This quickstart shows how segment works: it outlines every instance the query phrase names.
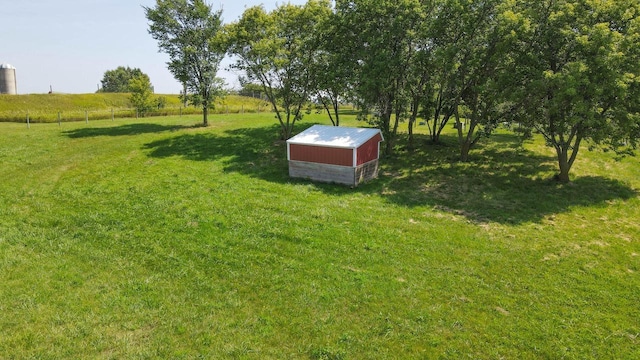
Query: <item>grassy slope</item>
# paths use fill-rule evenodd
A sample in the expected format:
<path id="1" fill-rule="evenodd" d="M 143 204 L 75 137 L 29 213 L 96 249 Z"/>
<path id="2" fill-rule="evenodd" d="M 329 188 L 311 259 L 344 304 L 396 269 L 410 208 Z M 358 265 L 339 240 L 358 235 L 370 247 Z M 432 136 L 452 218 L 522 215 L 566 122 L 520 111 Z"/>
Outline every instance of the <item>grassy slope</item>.
<path id="1" fill-rule="evenodd" d="M 125 117 L 136 117 L 129 100 L 130 94 L 118 93 L 96 93 L 94 94 L 40 94 L 18 95 L 0 95 L 0 121 L 15 121 L 24 122 L 28 113 L 32 122 L 51 122 L 56 121 L 59 112 L 63 121 L 85 119 L 85 111 L 88 111 L 89 119 L 99 119 L 110 118 L 112 109 L 116 112 L 116 116 Z M 239 112 L 243 109 L 247 111 L 256 111 L 259 106 L 265 107 L 266 105 L 257 99 L 231 95 L 215 103 L 217 112 Z M 163 113 L 168 112 L 178 114 L 181 103 L 177 95 L 156 95 L 166 98 L 166 108 Z M 184 113 L 194 113 L 200 110 L 195 108 L 182 109 Z"/>
<path id="2" fill-rule="evenodd" d="M 605 154 L 583 152 L 576 165 L 574 184 L 561 186 L 546 180 L 554 171 L 553 157 L 538 141 L 520 146 L 514 137 L 505 132 L 475 153 L 472 164 L 455 163 L 453 147 L 427 146 L 409 156 L 385 159 L 380 179 L 355 189 L 288 179 L 284 144 L 274 141 L 278 133 L 271 115 L 250 114 L 217 116 L 209 128 L 194 127 L 201 119 L 193 117 L 57 125 L 0 124 L 0 302 L 0 354 L 9 358 L 142 358 L 151 357 L 364 359 L 377 358 L 639 358 L 640 240 L 640 169 L 637 158 L 614 162 Z"/>

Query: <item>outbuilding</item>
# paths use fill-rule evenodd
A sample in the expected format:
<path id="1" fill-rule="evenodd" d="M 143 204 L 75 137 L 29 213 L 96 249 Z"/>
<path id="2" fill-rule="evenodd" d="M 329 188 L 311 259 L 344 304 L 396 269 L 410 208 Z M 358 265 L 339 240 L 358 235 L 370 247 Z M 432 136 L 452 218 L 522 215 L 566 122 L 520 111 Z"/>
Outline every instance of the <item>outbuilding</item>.
<path id="1" fill-rule="evenodd" d="M 296 178 L 305 178 L 322 182 L 330 182 L 354 186 L 377 177 L 378 173 L 380 148 L 380 142 L 384 141 L 382 134 L 379 129 L 314 125 L 287 141 L 287 154 L 289 166 L 289 176 Z"/>

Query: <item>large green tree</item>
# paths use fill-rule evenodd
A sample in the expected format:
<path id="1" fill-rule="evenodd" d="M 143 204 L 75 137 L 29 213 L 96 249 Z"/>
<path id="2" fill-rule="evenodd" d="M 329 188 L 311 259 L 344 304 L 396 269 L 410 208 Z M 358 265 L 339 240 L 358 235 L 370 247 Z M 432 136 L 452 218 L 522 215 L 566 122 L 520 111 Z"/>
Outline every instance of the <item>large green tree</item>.
<path id="1" fill-rule="evenodd" d="M 416 53 L 416 28 L 424 21 L 421 0 L 336 0 L 337 21 L 341 23 L 340 29 L 344 32 L 343 37 L 350 48 L 349 60 L 355 64 L 353 86 L 355 95 L 363 109 L 367 112 L 371 109 L 375 110 L 374 124 L 381 129 L 385 138 L 385 153 L 390 154 L 394 149 L 399 123 L 407 117 L 410 101 L 407 85 L 411 77 L 410 66 Z"/>
<path id="2" fill-rule="evenodd" d="M 461 88 L 458 73 L 461 63 L 465 60 L 460 51 L 468 50 L 463 43 L 475 34 L 468 32 L 468 26 L 464 26 L 465 5 L 471 1 L 459 0 L 435 0 L 425 25 L 419 34 L 419 42 L 425 44 L 418 57 L 422 65 L 411 62 L 414 67 L 418 65 L 416 78 L 422 78 L 425 85 L 420 92 L 414 93 L 412 102 L 414 110 L 419 109 L 427 124 L 431 141 L 435 143 L 440 142 L 440 136 L 451 118 L 455 115 L 461 100 L 459 96 Z M 423 94 L 422 101 L 415 97 Z"/>
<path id="3" fill-rule="evenodd" d="M 226 52 L 225 43 L 221 38 L 222 21 L 221 17 L 222 11 L 213 11 L 211 6 L 203 0 L 157 0 L 154 8 L 144 7 L 146 17 L 150 21 L 149 32 L 158 43 L 160 50 L 169 55 L 168 69 L 180 83 L 184 84 L 189 93 L 188 98 L 194 105 L 203 107 L 203 125 L 208 126 L 208 110 L 213 108 L 215 99 L 224 95 L 224 81 L 216 77 L 220 63 Z"/>
<path id="4" fill-rule="evenodd" d="M 262 6 L 249 7 L 238 21 L 228 26 L 230 46 L 229 52 L 237 58 L 234 68 L 244 71 L 249 81 L 259 83 L 273 108 L 281 128 L 281 139 L 287 139 L 292 136 L 295 123 L 302 118 L 304 105 L 308 100 L 312 89 L 311 64 L 316 52 L 314 36 L 322 21 L 331 11 L 330 2 L 325 0 L 311 0 L 302 6 L 285 4 L 268 13 Z"/>
<path id="5" fill-rule="evenodd" d="M 562 0 L 517 1 L 510 0 L 513 10 L 512 16 L 524 24 L 520 46 L 512 71 L 513 77 L 512 100 L 514 107 L 520 109 L 516 114 L 520 121 L 538 131 L 556 152 L 559 170 L 556 178 L 562 182 L 570 181 L 569 173 L 583 144 L 587 142 L 593 146 L 603 146 L 618 151 L 628 151 L 637 145 L 640 123 L 638 114 L 640 70 L 640 3 L 635 0 Z"/>
<path id="6" fill-rule="evenodd" d="M 513 39 L 510 32 L 518 27 L 503 17 L 503 0 L 482 0 L 478 1 L 458 0 L 449 0 L 459 8 L 458 26 L 462 35 L 457 43 L 452 45 L 456 54 L 453 58 L 456 68 L 452 75 L 452 95 L 459 106 L 454 108 L 454 113 L 460 148 L 460 161 L 467 161 L 472 147 L 484 136 L 488 136 L 503 119 L 502 113 L 508 109 L 504 105 L 503 91 L 506 74 L 509 56 L 508 52 Z M 460 119 L 459 112 L 461 108 L 466 110 L 464 123 Z"/>
<path id="7" fill-rule="evenodd" d="M 423 4 L 423 16 L 424 20 L 420 22 L 416 28 L 417 35 L 413 45 L 415 48 L 415 53 L 412 60 L 408 65 L 408 70 L 409 74 L 407 84 L 407 89 L 409 101 L 408 132 L 408 147 L 411 151 L 414 147 L 414 126 L 419 116 L 428 117 L 434 106 L 435 57 L 435 41 L 433 28 L 436 5 L 436 0 L 431 1 L 425 1 Z"/>
<path id="8" fill-rule="evenodd" d="M 129 84 L 129 80 L 143 76 L 149 77 L 145 74 L 138 68 L 133 68 L 120 66 L 115 69 L 106 71 L 101 82 L 101 88 L 98 92 L 115 93 L 126 93 L 130 92 Z"/>
<path id="9" fill-rule="evenodd" d="M 315 32 L 316 52 L 311 65 L 311 75 L 313 86 L 314 100 L 322 105 L 334 126 L 340 126 L 340 105 L 342 101 L 349 99 L 353 93 L 352 88 L 356 65 L 352 57 L 352 48 L 350 40 L 350 28 L 341 22 L 339 14 L 332 12 L 323 18 L 319 29 Z"/>

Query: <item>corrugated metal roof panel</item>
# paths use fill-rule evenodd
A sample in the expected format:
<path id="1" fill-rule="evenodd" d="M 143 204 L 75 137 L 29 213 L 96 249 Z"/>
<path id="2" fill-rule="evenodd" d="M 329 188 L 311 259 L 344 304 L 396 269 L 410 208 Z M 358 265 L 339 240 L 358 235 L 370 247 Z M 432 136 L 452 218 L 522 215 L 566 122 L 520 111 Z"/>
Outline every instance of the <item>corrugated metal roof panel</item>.
<path id="1" fill-rule="evenodd" d="M 307 145 L 326 146 L 340 148 L 349 148 L 353 149 L 357 148 L 376 135 L 381 133 L 379 129 L 364 128 L 342 127 L 318 125 L 313 126 L 288 140 L 287 143 L 294 144 Z"/>

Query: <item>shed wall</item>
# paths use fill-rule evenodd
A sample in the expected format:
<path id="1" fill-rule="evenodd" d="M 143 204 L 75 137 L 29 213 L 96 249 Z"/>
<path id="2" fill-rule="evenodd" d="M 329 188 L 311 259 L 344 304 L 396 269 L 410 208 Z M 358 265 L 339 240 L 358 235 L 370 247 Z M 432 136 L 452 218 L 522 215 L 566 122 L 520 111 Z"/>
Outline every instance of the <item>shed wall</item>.
<path id="1" fill-rule="evenodd" d="M 379 144 L 382 140 L 381 134 L 377 134 L 362 145 L 357 149 L 357 166 L 359 166 L 379 158 Z"/>
<path id="2" fill-rule="evenodd" d="M 327 164 L 298 161 L 293 161 L 289 161 L 289 177 L 309 179 L 317 181 L 342 184 L 354 186 L 355 184 L 355 175 L 354 168 L 349 166 L 340 166 Z"/>
<path id="3" fill-rule="evenodd" d="M 334 165 L 347 166 L 353 167 L 353 150 L 345 148 L 337 148 L 309 145 L 289 144 L 290 160 L 297 161 L 301 161 Z"/>

